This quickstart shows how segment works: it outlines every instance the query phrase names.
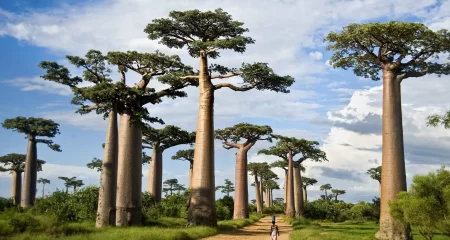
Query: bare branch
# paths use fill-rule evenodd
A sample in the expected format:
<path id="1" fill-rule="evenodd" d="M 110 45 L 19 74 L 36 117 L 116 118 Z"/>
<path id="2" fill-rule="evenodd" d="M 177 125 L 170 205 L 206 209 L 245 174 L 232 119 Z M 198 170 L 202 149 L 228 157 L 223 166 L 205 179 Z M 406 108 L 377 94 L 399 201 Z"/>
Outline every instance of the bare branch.
<path id="1" fill-rule="evenodd" d="M 90 106 L 82 107 L 81 110 L 86 111 L 91 111 L 99 108 L 99 106 L 97 105 L 93 105 L 95 106 Z"/>
<path id="2" fill-rule="evenodd" d="M 241 72 L 234 72 L 234 73 L 219 75 L 213 75 L 212 74 L 211 79 L 220 79 L 229 78 L 240 75 L 241 74 L 243 73 Z"/>
<path id="3" fill-rule="evenodd" d="M 120 71 L 121 82 L 124 84 L 126 83 L 126 79 L 125 72 L 124 71 Z"/>
<path id="4" fill-rule="evenodd" d="M 424 69 L 424 70 L 419 72 L 415 71 L 409 71 L 400 75 L 397 76 L 397 81 L 401 81 L 407 78 L 416 77 L 421 77 L 426 75 L 428 71 L 428 68 Z"/>
<path id="5" fill-rule="evenodd" d="M 253 87 L 254 86 L 244 87 L 239 87 L 229 83 L 222 83 L 214 85 L 214 88 L 215 90 L 225 87 L 229 88 L 235 91 L 247 91 L 252 89 Z"/>
<path id="6" fill-rule="evenodd" d="M 191 78 L 198 79 L 201 77 L 197 75 L 189 75 L 187 76 L 181 77 L 178 79 L 187 79 Z"/>
<path id="7" fill-rule="evenodd" d="M 147 148 L 148 149 L 152 149 L 152 146 L 146 145 L 142 145 L 143 150 L 144 149 Z"/>
<path id="8" fill-rule="evenodd" d="M 233 143 L 227 142 L 223 142 L 224 148 L 228 149 L 235 148 L 240 148 L 242 144 Z M 228 147 L 225 147 L 226 146 Z M 228 148 L 229 147 L 231 148 Z"/>

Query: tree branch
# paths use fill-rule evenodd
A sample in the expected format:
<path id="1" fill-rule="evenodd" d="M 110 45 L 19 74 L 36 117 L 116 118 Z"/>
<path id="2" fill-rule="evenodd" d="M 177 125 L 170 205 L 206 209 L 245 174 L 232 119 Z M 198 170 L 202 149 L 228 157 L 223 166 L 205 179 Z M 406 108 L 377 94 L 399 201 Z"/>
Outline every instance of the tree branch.
<path id="1" fill-rule="evenodd" d="M 227 141 L 223 142 L 223 147 L 227 149 L 236 148 L 240 148 L 241 146 L 241 144 L 226 142 Z"/>
<path id="2" fill-rule="evenodd" d="M 125 72 L 124 71 L 120 71 L 120 75 L 121 81 L 123 84 L 126 84 L 126 79 Z"/>
<path id="3" fill-rule="evenodd" d="M 421 77 L 426 75 L 428 71 L 428 68 L 427 68 L 422 71 L 419 72 L 415 71 L 409 71 L 400 75 L 398 75 L 396 79 L 397 81 L 401 81 L 407 78 L 416 77 Z"/>
<path id="4" fill-rule="evenodd" d="M 201 77 L 198 75 L 187 75 L 189 76 L 179 77 L 179 79 L 188 79 L 191 78 L 198 79 Z"/>
<path id="5" fill-rule="evenodd" d="M 221 88 L 226 87 L 235 91 L 247 91 L 253 89 L 254 86 L 248 87 L 239 87 L 229 83 L 222 83 L 214 85 L 214 90 L 220 89 Z"/>
<path id="6" fill-rule="evenodd" d="M 212 74 L 211 79 L 219 79 L 230 78 L 236 76 L 238 76 L 242 74 L 242 72 L 236 72 L 227 74 L 219 75 L 213 75 Z"/>
<path id="7" fill-rule="evenodd" d="M 147 148 L 148 149 L 152 149 L 152 146 L 142 145 L 143 150 L 144 149 Z"/>
<path id="8" fill-rule="evenodd" d="M 359 49 L 362 50 L 371 56 L 376 62 L 380 62 L 379 57 L 381 57 L 376 55 L 371 51 L 366 47 L 367 46 L 362 45 L 358 39 L 355 39 L 355 41 L 357 44 Z"/>

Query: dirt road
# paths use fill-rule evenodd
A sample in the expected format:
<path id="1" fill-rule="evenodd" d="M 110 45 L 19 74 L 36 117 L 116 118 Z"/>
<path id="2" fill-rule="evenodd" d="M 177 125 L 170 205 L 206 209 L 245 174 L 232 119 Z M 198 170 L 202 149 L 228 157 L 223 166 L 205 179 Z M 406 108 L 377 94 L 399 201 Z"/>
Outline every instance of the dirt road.
<path id="1" fill-rule="evenodd" d="M 205 238 L 203 240 L 271 240 L 269 233 L 270 232 L 271 218 L 272 217 L 268 216 L 259 220 L 259 221 L 241 229 L 232 232 L 219 234 L 211 237 Z M 278 225 L 280 233 L 278 240 L 289 240 L 289 234 L 293 227 L 284 222 L 282 218 L 277 216 L 276 219 L 276 224 Z"/>

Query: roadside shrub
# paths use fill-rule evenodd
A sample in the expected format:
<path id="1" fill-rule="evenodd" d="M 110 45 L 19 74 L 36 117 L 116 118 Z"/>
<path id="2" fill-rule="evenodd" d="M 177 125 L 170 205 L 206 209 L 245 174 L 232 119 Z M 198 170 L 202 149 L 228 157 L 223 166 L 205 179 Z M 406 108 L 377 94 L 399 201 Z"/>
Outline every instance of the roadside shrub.
<path id="1" fill-rule="evenodd" d="M 263 209 L 263 213 L 266 214 L 282 214 L 284 211 L 284 207 L 280 205 L 274 205 L 270 207 L 264 207 Z"/>
<path id="2" fill-rule="evenodd" d="M 14 205 L 12 199 L 8 198 L 6 198 L 0 197 L 0 211 L 4 211 L 6 209 L 14 207 Z"/>

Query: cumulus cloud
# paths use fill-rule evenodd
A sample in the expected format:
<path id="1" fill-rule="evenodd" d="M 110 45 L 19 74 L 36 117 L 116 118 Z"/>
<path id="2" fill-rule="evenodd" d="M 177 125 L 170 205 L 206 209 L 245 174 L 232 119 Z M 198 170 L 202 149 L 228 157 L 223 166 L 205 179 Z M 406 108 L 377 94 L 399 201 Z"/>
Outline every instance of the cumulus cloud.
<path id="1" fill-rule="evenodd" d="M 323 54 L 321 52 L 315 51 L 317 52 L 311 52 L 310 51 L 309 56 L 316 60 L 321 60 L 323 58 Z"/>

